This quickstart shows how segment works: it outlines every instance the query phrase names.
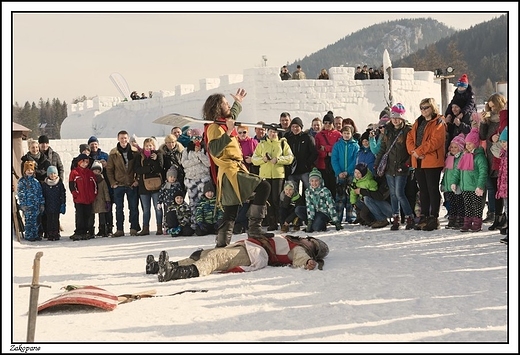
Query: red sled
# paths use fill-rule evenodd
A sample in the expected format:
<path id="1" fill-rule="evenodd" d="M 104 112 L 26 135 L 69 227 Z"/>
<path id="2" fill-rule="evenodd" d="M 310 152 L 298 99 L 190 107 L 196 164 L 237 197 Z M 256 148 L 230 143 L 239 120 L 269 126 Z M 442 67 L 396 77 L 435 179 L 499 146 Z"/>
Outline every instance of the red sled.
<path id="1" fill-rule="evenodd" d="M 56 311 L 63 310 L 67 310 L 79 308 L 96 308 L 108 311 L 110 311 L 116 308 L 118 304 L 118 297 L 115 295 L 101 288 L 93 286 L 79 286 L 81 287 L 76 287 L 44 302 L 38 306 L 38 312 L 45 310 L 52 310 Z"/>

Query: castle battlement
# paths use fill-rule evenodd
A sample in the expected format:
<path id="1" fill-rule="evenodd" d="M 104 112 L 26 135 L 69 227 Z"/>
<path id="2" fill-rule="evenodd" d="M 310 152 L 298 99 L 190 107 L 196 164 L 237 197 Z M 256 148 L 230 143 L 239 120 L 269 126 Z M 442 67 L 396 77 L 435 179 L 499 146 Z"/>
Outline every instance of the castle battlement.
<path id="1" fill-rule="evenodd" d="M 81 103 L 68 105 L 68 116 L 63 123 L 61 132 L 62 138 L 79 138 L 92 135 L 100 137 L 114 137 L 118 131 L 124 129 L 139 136 L 163 136 L 169 133 L 171 127 L 152 123 L 155 119 L 173 112 L 201 118 L 201 109 L 208 96 L 215 93 L 224 93 L 232 103 L 231 93 L 235 93 L 238 88 L 245 88 L 249 96 L 244 100 L 240 121 L 253 123 L 261 120 L 268 123 L 278 121 L 281 112 L 288 111 L 292 117 L 300 117 L 307 129 L 314 117 L 323 117 L 329 110 L 340 116 L 353 118 L 361 132 L 369 124 L 378 121 L 379 113 L 387 105 L 389 84 L 387 79 L 354 80 L 355 67 L 332 67 L 328 69 L 330 80 L 311 79 L 282 81 L 279 76 L 279 68 L 275 67 L 246 68 L 242 74 L 229 74 L 214 78 L 200 79 L 198 91 L 193 84 L 182 84 L 175 86 L 174 91 L 161 90 L 154 92 L 152 98 L 140 100 L 124 101 L 120 97 L 99 96 Z M 440 82 L 434 78 L 433 72 L 427 71 L 416 72 L 413 68 L 392 68 L 392 79 L 393 102 L 402 102 L 407 110 L 407 118 L 411 123 L 420 115 L 419 102 L 425 97 L 433 97 L 441 105 L 441 90 Z"/>

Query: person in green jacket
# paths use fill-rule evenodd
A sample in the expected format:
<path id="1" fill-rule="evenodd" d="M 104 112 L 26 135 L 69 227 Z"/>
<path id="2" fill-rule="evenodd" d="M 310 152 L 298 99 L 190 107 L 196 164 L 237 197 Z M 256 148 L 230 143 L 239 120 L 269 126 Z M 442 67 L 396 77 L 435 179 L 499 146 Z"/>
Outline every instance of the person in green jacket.
<path id="1" fill-rule="evenodd" d="M 286 138 L 279 138 L 278 133 L 279 126 L 273 123 L 268 127 L 266 139 L 260 142 L 257 146 L 251 158 L 252 165 L 259 166 L 259 176 L 267 181 L 271 187 L 269 195 L 267 199 L 269 203 L 267 210 L 267 215 L 269 223 L 268 231 L 278 230 L 279 216 L 280 194 L 283 188 L 285 176 L 285 166 L 292 163 L 294 156 L 288 143 Z"/>
<path id="2" fill-rule="evenodd" d="M 446 158 L 441 183 L 441 190 L 445 195 L 445 199 L 448 204 L 448 218 L 449 222 L 446 226 L 447 229 L 459 229 L 462 227 L 464 220 L 464 204 L 462 194 L 459 188 L 456 192 L 451 191 L 451 184 L 453 184 L 456 179 L 456 175 L 460 173 L 457 169 L 457 166 L 464 152 L 465 138 L 463 133 L 462 133 L 452 139 L 449 146 L 449 151 Z"/>
<path id="3" fill-rule="evenodd" d="M 460 188 L 463 198 L 465 213 L 463 226 L 460 232 L 466 232 L 470 231 L 477 232 L 482 230 L 482 220 L 484 192 L 488 175 L 488 162 L 484 150 L 480 145 L 480 141 L 479 134 L 477 129 L 473 129 L 465 138 L 465 143 L 466 151 L 463 155 L 457 166 L 459 173 L 455 175 L 454 183 L 451 185 L 451 189 L 454 193 Z"/>

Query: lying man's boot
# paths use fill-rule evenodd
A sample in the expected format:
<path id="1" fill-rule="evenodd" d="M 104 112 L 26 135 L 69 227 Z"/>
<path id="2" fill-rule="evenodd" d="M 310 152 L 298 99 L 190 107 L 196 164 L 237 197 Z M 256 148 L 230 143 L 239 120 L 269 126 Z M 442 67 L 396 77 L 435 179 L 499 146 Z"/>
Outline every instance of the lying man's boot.
<path id="1" fill-rule="evenodd" d="M 158 281 L 160 282 L 164 282 L 165 280 L 166 274 L 171 267 L 169 261 L 169 256 L 167 252 L 163 250 L 164 251 L 161 251 L 159 255 L 158 268 L 159 266 L 158 275 Z"/>
<path id="2" fill-rule="evenodd" d="M 179 266 L 175 268 L 172 267 L 172 268 L 171 272 L 166 272 L 164 281 L 174 280 L 181 279 L 185 279 L 190 278 L 199 277 L 199 272 L 196 266 L 192 264 L 193 265 Z"/>
<path id="3" fill-rule="evenodd" d="M 146 259 L 146 274 L 157 274 L 159 270 L 159 263 L 156 261 L 155 260 L 153 255 L 148 255 Z"/>

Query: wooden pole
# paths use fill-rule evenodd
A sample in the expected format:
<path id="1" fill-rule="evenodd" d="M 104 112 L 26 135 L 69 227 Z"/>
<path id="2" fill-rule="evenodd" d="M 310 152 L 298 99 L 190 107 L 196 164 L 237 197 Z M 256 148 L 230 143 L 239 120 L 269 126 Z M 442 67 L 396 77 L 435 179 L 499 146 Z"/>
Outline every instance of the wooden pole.
<path id="1" fill-rule="evenodd" d="M 40 260 L 43 255 L 43 252 L 37 252 L 34 259 L 33 264 L 33 274 L 32 281 L 31 285 L 21 285 L 18 287 L 30 287 L 30 297 L 28 317 L 27 338 L 27 342 L 34 342 L 35 333 L 36 325 L 36 321 L 38 309 L 38 301 L 39 291 L 40 287 L 51 287 L 49 286 L 39 285 L 40 264 Z"/>

